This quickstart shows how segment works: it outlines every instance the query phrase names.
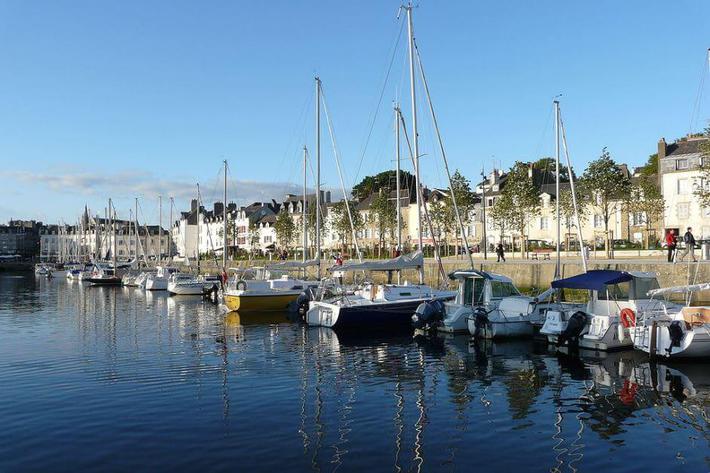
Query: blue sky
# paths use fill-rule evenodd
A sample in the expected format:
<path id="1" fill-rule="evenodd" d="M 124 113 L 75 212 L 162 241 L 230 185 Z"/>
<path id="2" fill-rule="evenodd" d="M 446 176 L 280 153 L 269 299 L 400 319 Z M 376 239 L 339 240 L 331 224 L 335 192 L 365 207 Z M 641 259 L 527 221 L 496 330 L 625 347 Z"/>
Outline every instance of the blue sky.
<path id="1" fill-rule="evenodd" d="M 349 186 L 365 175 L 393 166 L 392 100 L 400 98 L 409 121 L 405 36 L 391 55 L 403 20 L 396 19 L 398 1 L 319 2 L 309 1 L 236 2 L 3 0 L 0 6 L 0 173 L 5 187 L 0 206 L 0 221 L 15 217 L 74 222 L 85 202 L 94 210 L 103 209 L 109 196 L 116 200 L 119 213 L 126 216 L 135 196 L 140 196 L 143 217 L 157 220 L 157 194 L 176 195 L 176 205 L 182 209 L 200 181 L 205 200 L 213 200 L 221 192 L 216 182 L 223 158 L 230 161 L 230 195 L 241 203 L 280 195 L 301 185 L 300 154 L 304 143 L 313 149 L 313 78 L 317 73 L 322 80 Z M 486 2 L 421 0 L 415 10 L 415 30 L 451 166 L 472 179 L 495 162 L 504 167 L 552 153 L 551 99 L 560 93 L 574 166 L 581 168 L 607 145 L 615 160 L 642 165 L 662 135 L 670 140 L 688 133 L 710 39 L 707 34 L 710 3 L 698 1 Z M 422 170 L 426 185 L 446 185 L 430 121 L 420 99 Z M 323 173 L 326 186 L 339 186 L 325 125 L 323 137 Z M 703 129 L 710 114 L 710 101 L 704 99 L 692 128 Z M 392 69 L 384 89 L 384 77 L 392 56 Z"/>

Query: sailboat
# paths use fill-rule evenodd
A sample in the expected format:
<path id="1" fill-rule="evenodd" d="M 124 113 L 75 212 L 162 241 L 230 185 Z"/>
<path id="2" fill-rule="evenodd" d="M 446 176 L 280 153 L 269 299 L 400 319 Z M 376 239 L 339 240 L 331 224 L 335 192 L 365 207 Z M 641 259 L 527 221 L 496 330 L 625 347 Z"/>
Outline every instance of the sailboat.
<path id="1" fill-rule="evenodd" d="M 117 276 L 116 247 L 116 231 L 115 226 L 116 214 L 111 199 L 109 199 L 109 211 L 111 238 L 111 249 L 112 265 L 108 266 L 109 265 L 94 264 L 94 270 L 90 277 L 83 277 L 82 281 L 90 283 L 92 285 L 121 285 L 121 277 Z"/>
<path id="2" fill-rule="evenodd" d="M 423 270 L 424 260 L 422 252 L 423 242 L 421 219 L 422 207 L 424 203 L 419 168 L 419 154 L 414 66 L 415 62 L 414 39 L 412 16 L 412 5 L 403 6 L 407 13 L 409 44 L 409 58 L 410 88 L 412 108 L 412 137 L 414 145 L 410 152 L 414 165 L 417 190 L 417 207 L 418 251 L 384 261 L 350 263 L 335 267 L 338 273 L 357 271 L 376 271 L 390 273 L 407 269 L 417 269 L 419 273 L 419 284 L 378 284 L 370 283 L 351 294 L 345 293 L 341 287 L 332 294 L 328 291 L 321 291 L 322 300 L 311 301 L 306 316 L 306 321 L 309 325 L 329 327 L 334 329 L 367 330 L 382 328 L 410 328 L 412 323 L 411 318 L 413 312 L 421 303 L 434 300 L 447 300 L 455 298 L 455 292 L 449 291 L 437 290 L 423 284 Z M 398 137 L 399 123 L 403 121 L 396 107 L 396 136 Z M 400 190 L 398 187 L 397 198 L 399 207 Z"/>

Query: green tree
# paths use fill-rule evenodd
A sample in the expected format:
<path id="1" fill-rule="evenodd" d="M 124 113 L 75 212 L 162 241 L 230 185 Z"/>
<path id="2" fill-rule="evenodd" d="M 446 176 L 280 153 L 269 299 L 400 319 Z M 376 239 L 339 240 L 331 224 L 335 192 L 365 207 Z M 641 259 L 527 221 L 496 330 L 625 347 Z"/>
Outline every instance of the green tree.
<path id="1" fill-rule="evenodd" d="M 277 239 L 280 245 L 290 250 L 290 248 L 296 233 L 296 226 L 290 213 L 286 210 L 283 210 L 278 213 L 274 226 Z"/>
<path id="2" fill-rule="evenodd" d="M 379 240 L 378 257 L 382 255 L 382 248 L 386 245 L 388 236 L 392 236 L 396 227 L 396 211 L 395 202 L 390 198 L 388 189 L 384 188 L 375 196 L 370 205 L 370 211 L 373 218 L 375 227 L 378 233 Z"/>
<path id="3" fill-rule="evenodd" d="M 574 202 L 572 195 L 571 187 L 569 187 L 560 191 L 560 214 L 561 220 L 565 226 L 567 236 L 571 233 L 572 229 L 576 228 Z M 584 225 L 588 216 L 588 208 L 585 203 L 586 199 L 578 185 L 575 189 L 575 194 L 577 205 L 577 212 L 579 220 L 579 225 Z M 556 214 L 553 214 L 553 218 L 556 218 Z M 568 244 L 565 248 L 569 248 Z"/>
<path id="4" fill-rule="evenodd" d="M 472 190 L 470 181 L 457 169 L 451 177 L 451 190 L 453 190 L 457 205 L 464 227 L 468 225 L 470 217 L 474 209 L 475 201 L 475 194 Z M 452 234 L 462 238 L 458 224 L 458 220 L 456 216 L 452 199 L 446 199 L 448 219 L 450 223 L 450 230 Z M 456 254 L 458 254 L 458 246 L 459 238 L 455 238 Z"/>
<path id="5" fill-rule="evenodd" d="M 612 158 L 605 146 L 600 157 L 590 163 L 584 173 L 581 182 L 593 205 L 599 210 L 604 223 L 605 237 L 605 250 L 607 257 L 610 256 L 609 245 L 609 221 L 614 214 L 628 197 L 631 185 L 629 178 Z"/>
<path id="6" fill-rule="evenodd" d="M 699 168 L 700 172 L 700 181 L 696 187 L 695 186 L 694 194 L 699 200 L 701 207 L 710 208 L 710 140 L 702 142 L 699 146 L 699 149 L 701 156 Z M 710 139 L 710 126 L 705 131 L 704 135 Z"/>
<path id="7" fill-rule="evenodd" d="M 516 162 L 509 172 L 502 192 L 492 211 L 491 216 L 495 218 L 501 218 L 504 226 L 516 230 L 521 238 L 521 255 L 526 253 L 526 232 L 529 222 L 539 213 L 540 207 L 539 189 L 534 183 L 528 172 L 529 168 L 526 163 Z"/>
<path id="8" fill-rule="evenodd" d="M 306 205 L 306 228 L 308 232 L 309 245 L 315 248 L 316 240 L 316 225 L 317 221 L 316 216 L 316 206 L 314 202 L 312 205 Z M 321 220 L 320 231 L 321 243 L 326 235 L 326 223 L 324 207 L 321 207 Z"/>
<path id="9" fill-rule="evenodd" d="M 644 245 L 647 250 L 650 245 L 650 234 L 654 227 L 662 220 L 665 210 L 665 201 L 657 183 L 655 176 L 642 176 L 639 180 L 631 185 L 627 200 L 626 209 L 628 213 L 642 213 L 644 217 L 645 233 L 645 241 Z"/>
<path id="10" fill-rule="evenodd" d="M 645 165 L 640 169 L 640 174 L 644 176 L 650 176 L 658 174 L 658 155 L 657 153 L 649 156 L 649 157 Z"/>
<path id="11" fill-rule="evenodd" d="M 533 168 L 539 171 L 545 175 L 552 176 L 553 182 L 556 169 L 556 162 L 554 158 L 550 157 L 544 157 L 533 163 Z M 560 182 L 569 182 L 569 174 L 566 164 L 565 166 L 561 161 L 560 166 Z M 550 180 L 544 179 L 548 182 Z"/>
<path id="12" fill-rule="evenodd" d="M 357 184 L 352 187 L 352 194 L 355 199 L 359 201 L 376 192 L 384 188 L 391 190 L 395 189 L 396 185 L 396 170 L 388 170 L 373 176 L 366 176 Z M 416 181 L 413 175 L 406 171 L 400 170 L 400 184 L 402 189 L 409 189 L 410 196 L 416 192 Z"/>
<path id="13" fill-rule="evenodd" d="M 342 251 L 346 253 L 348 245 L 353 244 L 352 239 L 352 231 L 347 209 L 346 204 L 344 200 L 333 205 L 330 210 L 331 214 L 331 221 L 332 229 L 341 241 Z M 347 204 L 350 208 L 350 212 L 353 222 L 353 226 L 356 230 L 363 225 L 362 215 L 355 209 L 355 202 L 348 201 Z"/>
<path id="14" fill-rule="evenodd" d="M 448 257 L 449 251 L 449 244 L 448 237 L 449 235 L 455 227 L 455 220 L 451 217 L 452 211 L 449 209 L 450 205 L 450 199 L 442 200 L 431 201 L 428 206 L 428 211 L 431 222 L 434 227 L 433 232 L 434 235 L 439 244 L 443 244 L 446 249 L 446 254 Z"/>

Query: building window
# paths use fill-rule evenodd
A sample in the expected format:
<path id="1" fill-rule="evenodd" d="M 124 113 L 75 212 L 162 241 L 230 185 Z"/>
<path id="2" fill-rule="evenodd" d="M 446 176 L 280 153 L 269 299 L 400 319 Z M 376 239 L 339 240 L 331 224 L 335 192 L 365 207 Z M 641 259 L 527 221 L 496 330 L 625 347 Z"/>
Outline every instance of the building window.
<path id="1" fill-rule="evenodd" d="M 545 230 L 549 229 L 549 217 L 540 217 L 540 228 L 541 230 Z"/>
<path id="2" fill-rule="evenodd" d="M 645 216 L 643 212 L 633 212 L 631 216 L 633 226 L 637 226 L 644 225 L 645 223 Z"/>
<path id="3" fill-rule="evenodd" d="M 677 159 L 676 162 L 676 170 L 686 170 L 689 168 L 689 164 L 688 159 L 683 158 L 685 159 Z"/>
<path id="4" fill-rule="evenodd" d="M 677 195 L 685 195 L 689 194 L 690 188 L 688 179 L 678 179 L 677 182 Z"/>
<path id="5" fill-rule="evenodd" d="M 604 224 L 603 217 L 603 216 L 599 214 L 595 214 L 594 217 L 594 227 L 597 228 L 602 228 Z"/>
<path id="6" fill-rule="evenodd" d="M 689 217 L 689 203 L 678 203 L 677 206 L 677 217 L 680 219 L 688 219 Z"/>
<path id="7" fill-rule="evenodd" d="M 271 243 L 272 241 L 272 236 L 270 235 L 265 235 L 263 239 L 264 243 Z"/>

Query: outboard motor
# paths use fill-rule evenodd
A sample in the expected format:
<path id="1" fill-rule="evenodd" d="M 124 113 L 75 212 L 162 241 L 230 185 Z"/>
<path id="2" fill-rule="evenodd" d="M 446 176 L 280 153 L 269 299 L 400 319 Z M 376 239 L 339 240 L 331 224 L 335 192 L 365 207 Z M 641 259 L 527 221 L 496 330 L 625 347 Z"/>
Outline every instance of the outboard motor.
<path id="1" fill-rule="evenodd" d="M 474 321 L 475 330 L 473 335 L 475 339 L 476 338 L 480 337 L 485 329 L 489 321 L 488 316 L 488 312 L 483 306 L 478 306 L 475 310 L 473 315 Z"/>
<path id="2" fill-rule="evenodd" d="M 219 289 L 217 285 L 213 284 L 211 288 L 207 291 L 203 293 L 203 296 L 211 302 L 215 304 L 219 303 Z"/>
<path id="3" fill-rule="evenodd" d="M 587 314 L 581 311 L 576 311 L 570 318 L 564 331 L 558 336 L 557 346 L 561 346 L 565 344 L 566 341 L 573 342 L 577 342 L 583 330 L 587 323 Z"/>
<path id="4" fill-rule="evenodd" d="M 306 315 L 309 309 L 309 305 L 312 298 L 312 292 L 310 288 L 301 292 L 297 298 L 296 301 L 297 312 L 301 319 L 305 321 Z"/>
<path id="5" fill-rule="evenodd" d="M 430 329 L 435 327 L 441 323 L 445 316 L 445 308 L 444 303 L 440 300 L 433 300 L 431 301 L 421 303 L 417 308 L 412 318 L 413 325 L 415 329 Z"/>
<path id="6" fill-rule="evenodd" d="M 674 321 L 669 325 L 668 329 L 671 342 L 669 347 L 666 350 L 669 356 L 673 347 L 680 347 L 681 342 L 684 336 L 680 321 Z"/>

